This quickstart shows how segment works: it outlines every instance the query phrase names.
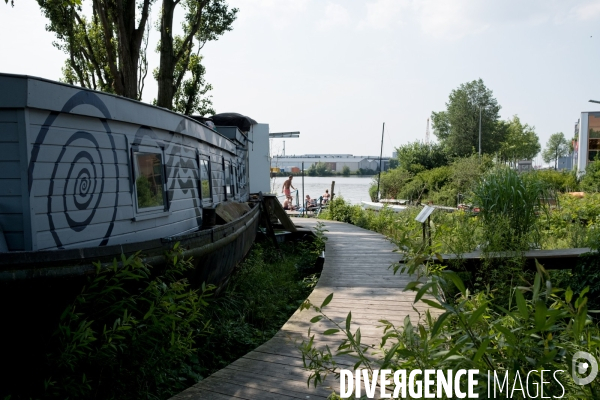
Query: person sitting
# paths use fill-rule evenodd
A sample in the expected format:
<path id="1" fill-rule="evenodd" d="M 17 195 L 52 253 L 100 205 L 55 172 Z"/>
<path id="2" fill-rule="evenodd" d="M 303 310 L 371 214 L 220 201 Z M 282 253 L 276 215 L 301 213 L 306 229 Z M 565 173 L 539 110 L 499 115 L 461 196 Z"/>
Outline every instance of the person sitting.
<path id="1" fill-rule="evenodd" d="M 311 199 L 309 195 L 306 195 L 305 202 L 307 210 L 308 209 L 311 207 L 316 207 L 316 203 L 315 201 Z"/>
<path id="2" fill-rule="evenodd" d="M 292 201 L 290 201 L 287 199 L 286 199 L 283 204 L 283 209 L 286 210 L 294 211 L 296 208 L 292 203 Z"/>
<path id="3" fill-rule="evenodd" d="M 327 189 L 326 189 L 324 194 L 322 195 L 323 203 L 323 204 L 327 204 L 330 198 L 330 195 Z"/>

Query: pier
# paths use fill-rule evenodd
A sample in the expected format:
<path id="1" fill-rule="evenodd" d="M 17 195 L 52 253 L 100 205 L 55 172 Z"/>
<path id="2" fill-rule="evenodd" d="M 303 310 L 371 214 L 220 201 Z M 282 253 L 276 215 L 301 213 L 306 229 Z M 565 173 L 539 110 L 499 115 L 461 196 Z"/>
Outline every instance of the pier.
<path id="1" fill-rule="evenodd" d="M 408 282 L 412 280 L 409 276 L 400 274 L 394 275 L 389 266 L 398 260 L 398 253 L 393 252 L 395 247 L 383 235 L 345 223 L 325 221 L 327 241 L 324 267 L 319 282 L 308 299 L 317 306 L 331 293 L 335 293 L 333 299 L 324 312 L 335 321 L 344 322 L 348 313 L 352 311 L 352 332 L 361 327 L 362 343 L 374 345 L 377 350 L 383 331 L 378 320 L 385 319 L 400 325 L 408 314 L 415 323 L 419 317 L 413 308 L 414 292 L 403 290 Z M 296 347 L 303 339 L 307 339 L 308 328 L 312 327 L 311 334 L 315 334 L 315 344 L 322 346 L 328 344 L 333 352 L 343 338 L 340 333 L 329 336 L 321 335 L 325 330 L 334 326 L 329 322 L 309 323 L 316 314 L 313 310 L 295 311 L 287 322 L 273 338 L 256 349 L 176 396 L 170 400 L 214 400 L 237 399 L 253 400 L 308 399 L 326 399 L 334 390 L 339 392 L 339 382 L 331 374 L 323 384 L 316 388 L 307 386 L 309 372 L 304 369 L 300 351 Z M 298 226 L 312 228 L 319 222 L 315 219 L 297 218 L 293 222 Z M 426 310 L 422 303 L 416 308 L 421 312 Z"/>

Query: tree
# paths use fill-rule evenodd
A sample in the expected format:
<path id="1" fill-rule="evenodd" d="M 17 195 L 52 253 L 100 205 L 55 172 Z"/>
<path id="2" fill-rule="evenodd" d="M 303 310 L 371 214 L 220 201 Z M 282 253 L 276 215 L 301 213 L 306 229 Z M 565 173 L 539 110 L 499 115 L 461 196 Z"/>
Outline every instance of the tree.
<path id="1" fill-rule="evenodd" d="M 405 169 L 410 172 L 417 173 L 423 170 L 427 170 L 447 165 L 449 162 L 448 157 L 442 145 L 435 143 L 428 144 L 416 141 L 396 148 L 398 163 L 400 167 Z"/>
<path id="2" fill-rule="evenodd" d="M 569 151 L 569 144 L 565 138 L 563 132 L 559 132 L 551 135 L 546 145 L 546 149 L 543 151 L 542 155 L 544 162 L 549 163 L 554 160 L 554 169 L 557 169 L 557 164 L 558 158 L 568 155 Z"/>
<path id="3" fill-rule="evenodd" d="M 481 108 L 482 153 L 493 153 L 499 150 L 504 134 L 497 124 L 501 107 L 493 96 L 493 92 L 486 87 L 481 79 L 478 80 L 463 84 L 456 89 L 452 91 L 446 104 L 447 111 L 433 112 L 431 117 L 434 133 L 445 147 L 449 154 L 462 157 L 478 152 L 479 144 L 479 132 L 480 110 Z"/>
<path id="4" fill-rule="evenodd" d="M 308 168 L 307 173 L 310 176 L 328 176 L 332 175 L 332 171 L 328 168 L 327 164 L 319 161 L 319 162 L 313 164 Z"/>
<path id="5" fill-rule="evenodd" d="M 350 174 L 350 168 L 346 165 L 345 165 L 342 170 L 342 175 L 346 177 L 348 177 Z"/>
<path id="6" fill-rule="evenodd" d="M 507 121 L 499 121 L 500 128 L 503 132 L 504 140 L 501 144 L 499 151 L 499 159 L 514 167 L 519 160 L 527 160 L 532 159 L 540 152 L 541 148 L 539 138 L 535 132 L 535 128 L 527 124 L 523 125 L 516 114 L 513 118 Z"/>
<path id="7" fill-rule="evenodd" d="M 57 35 L 56 47 L 64 51 L 68 56 L 63 69 L 64 81 L 84 87 L 101 90 L 140 100 L 148 67 L 146 53 L 150 29 L 148 19 L 154 0 L 122 1 L 92 0 L 91 15 L 84 15 L 81 4 L 74 4 L 75 0 L 37 0 L 49 23 L 46 28 Z M 158 82 L 157 105 L 189 114 L 193 112 L 205 113 L 211 111 L 209 98 L 203 97 L 212 88 L 204 80 L 205 69 L 201 64 L 202 58 L 199 53 L 206 42 L 216 40 L 227 31 L 231 31 L 238 9 L 229 9 L 225 0 L 161 0 L 161 19 L 157 24 L 160 34 L 160 42 L 157 50 L 160 54 L 160 64 L 153 74 Z M 183 35 L 174 35 L 173 22 L 176 6 L 180 4 L 184 14 Z"/>

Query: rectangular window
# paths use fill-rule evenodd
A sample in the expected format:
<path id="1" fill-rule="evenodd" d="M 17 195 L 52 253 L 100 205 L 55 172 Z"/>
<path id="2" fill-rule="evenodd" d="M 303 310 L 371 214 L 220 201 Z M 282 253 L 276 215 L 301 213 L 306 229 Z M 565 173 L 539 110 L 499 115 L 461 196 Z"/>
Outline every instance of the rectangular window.
<path id="1" fill-rule="evenodd" d="M 136 183 L 135 181 L 137 200 L 137 206 L 140 211 L 164 210 L 165 206 L 164 170 L 162 158 L 162 154 L 158 153 L 134 153 L 136 172 Z"/>
<path id="2" fill-rule="evenodd" d="M 232 174 L 231 163 L 228 161 L 226 161 L 224 170 L 225 174 L 225 187 L 227 196 L 233 196 L 233 189 Z"/>
<path id="3" fill-rule="evenodd" d="M 588 161 L 594 161 L 598 156 L 600 149 L 600 116 L 596 113 L 590 113 L 588 117 L 588 127 L 589 131 L 588 136 Z"/>
<path id="4" fill-rule="evenodd" d="M 211 189 L 210 180 L 210 173 L 209 160 L 203 158 L 199 159 L 200 170 L 199 175 L 200 173 L 200 195 L 202 200 L 207 201 L 212 201 Z"/>

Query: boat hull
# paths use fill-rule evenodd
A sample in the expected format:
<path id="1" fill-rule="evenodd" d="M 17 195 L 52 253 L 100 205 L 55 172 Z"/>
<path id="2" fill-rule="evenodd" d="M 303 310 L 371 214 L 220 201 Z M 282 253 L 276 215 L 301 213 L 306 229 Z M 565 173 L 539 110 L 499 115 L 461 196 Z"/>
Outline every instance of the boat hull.
<path id="1" fill-rule="evenodd" d="M 380 211 L 385 207 L 395 212 L 400 212 L 405 210 L 409 207 L 408 206 L 398 205 L 383 203 L 379 203 L 363 201 L 362 200 L 361 204 L 364 209 L 368 209 L 376 211 Z"/>

